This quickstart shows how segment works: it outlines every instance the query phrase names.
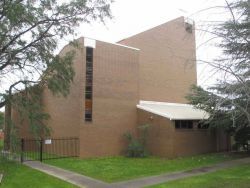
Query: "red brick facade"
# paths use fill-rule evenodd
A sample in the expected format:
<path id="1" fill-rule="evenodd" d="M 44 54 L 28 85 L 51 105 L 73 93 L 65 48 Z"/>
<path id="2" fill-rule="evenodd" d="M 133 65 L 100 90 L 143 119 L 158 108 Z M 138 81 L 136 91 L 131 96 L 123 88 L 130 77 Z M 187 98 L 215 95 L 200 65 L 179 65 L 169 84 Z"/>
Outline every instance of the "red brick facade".
<path id="1" fill-rule="evenodd" d="M 140 100 L 145 100 L 169 102 L 186 103 L 185 97 L 188 92 L 191 85 L 197 83 L 195 55 L 195 33 L 186 31 L 184 18 L 182 17 L 141 33 L 124 40 L 120 41 L 120 44 L 113 44 L 97 41 L 93 50 L 93 97 L 91 105 L 92 109 L 92 122 L 86 122 L 85 118 L 86 54 L 86 48 L 84 42 L 84 37 L 79 39 L 80 48 L 76 50 L 76 55 L 74 59 L 74 66 L 76 74 L 70 90 L 70 94 L 66 98 L 53 96 L 46 88 L 43 93 L 43 103 L 45 110 L 51 117 L 47 123 L 52 130 L 51 137 L 76 137 L 80 138 L 80 144 L 79 153 L 81 157 L 92 157 L 101 156 L 120 155 L 124 153 L 126 146 L 126 141 L 123 134 L 128 131 L 135 133 L 137 132 L 137 126 L 143 122 L 148 123 L 148 113 L 138 110 L 136 106 Z M 173 127 L 173 122 L 165 118 L 157 117 L 158 120 L 152 123 L 149 146 L 152 154 L 169 157 L 195 154 L 214 151 L 218 149 L 215 141 L 216 136 L 207 131 L 180 132 L 176 132 Z M 59 54 L 62 55 L 74 48 L 68 44 Z M 23 128 L 20 131 L 22 137 L 28 137 L 27 129 Z M 188 142 L 192 143 L 189 147 L 185 147 Z M 128 47 L 122 45 L 128 45 L 136 48 Z"/>

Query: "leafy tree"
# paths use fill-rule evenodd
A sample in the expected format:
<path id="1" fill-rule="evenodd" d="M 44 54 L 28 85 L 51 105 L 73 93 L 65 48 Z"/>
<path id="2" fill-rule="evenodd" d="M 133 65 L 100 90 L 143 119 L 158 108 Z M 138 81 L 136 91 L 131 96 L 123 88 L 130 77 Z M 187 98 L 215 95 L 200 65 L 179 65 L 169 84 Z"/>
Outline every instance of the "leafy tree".
<path id="1" fill-rule="evenodd" d="M 211 115 L 209 119 L 210 124 L 217 127 L 221 126 L 235 135 L 236 141 L 242 144 L 247 143 L 250 139 L 249 131 L 241 131 L 244 130 L 249 130 L 250 124 L 250 0 L 239 0 L 231 2 L 226 1 L 226 9 L 230 12 L 231 18 L 225 22 L 215 26 L 212 33 L 221 39 L 219 46 L 224 51 L 221 57 L 213 62 L 208 63 L 226 76 L 221 79 L 218 84 L 205 90 L 200 87 L 194 86 L 190 95 L 187 97 L 193 105 L 210 113 Z"/>
<path id="2" fill-rule="evenodd" d="M 149 125 L 147 124 L 146 124 L 138 127 L 139 132 L 139 138 L 137 138 L 130 133 L 131 132 L 126 132 L 124 135 L 128 142 L 129 142 L 128 147 L 126 153 L 127 157 L 145 157 L 149 154 L 146 148 L 147 146 L 147 141 Z"/>
<path id="3" fill-rule="evenodd" d="M 0 130 L 3 129 L 4 121 L 4 113 L 2 112 L 0 112 Z"/>
<path id="4" fill-rule="evenodd" d="M 110 11 L 110 5 L 111 1 L 107 0 L 70 0 L 66 1 L 48 0 L 2 0 L 0 3 L 0 79 L 3 84 L 0 93 L 0 108 L 5 106 L 6 110 L 5 135 L 5 149 L 9 149 L 10 145 L 10 137 L 12 124 L 11 119 L 11 107 L 15 107 L 21 114 L 28 118 L 31 129 L 35 132 L 48 132 L 43 124 L 43 119 L 47 119 L 48 115 L 43 112 L 41 105 L 39 105 L 40 101 L 39 95 L 44 87 L 48 87 L 53 94 L 67 96 L 69 88 L 74 76 L 74 71 L 72 67 L 72 60 L 74 56 L 74 52 L 72 51 L 61 57 L 55 55 L 58 45 L 58 41 L 68 35 L 74 35 L 77 26 L 83 22 L 99 21 L 104 22 L 106 18 L 111 18 Z M 77 43 L 73 43 L 77 47 Z"/>

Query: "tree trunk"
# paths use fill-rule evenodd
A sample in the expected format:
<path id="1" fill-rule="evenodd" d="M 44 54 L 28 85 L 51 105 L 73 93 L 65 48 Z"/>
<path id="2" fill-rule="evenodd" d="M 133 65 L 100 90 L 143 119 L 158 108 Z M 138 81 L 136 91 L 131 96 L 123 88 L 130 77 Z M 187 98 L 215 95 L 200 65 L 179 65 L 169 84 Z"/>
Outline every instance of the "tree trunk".
<path id="1" fill-rule="evenodd" d="M 11 124 L 11 103 L 9 102 L 7 102 L 5 106 L 5 117 L 4 132 L 4 149 L 5 151 L 9 151 L 10 149 L 10 140 Z"/>

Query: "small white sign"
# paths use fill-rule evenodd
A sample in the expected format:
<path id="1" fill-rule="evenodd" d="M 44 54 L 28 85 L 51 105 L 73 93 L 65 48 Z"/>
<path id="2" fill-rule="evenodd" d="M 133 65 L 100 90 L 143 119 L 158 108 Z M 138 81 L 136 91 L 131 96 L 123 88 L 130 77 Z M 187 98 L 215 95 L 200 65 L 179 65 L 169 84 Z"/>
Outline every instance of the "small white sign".
<path id="1" fill-rule="evenodd" d="M 45 144 L 52 144 L 52 140 L 50 139 L 46 139 L 45 142 Z"/>

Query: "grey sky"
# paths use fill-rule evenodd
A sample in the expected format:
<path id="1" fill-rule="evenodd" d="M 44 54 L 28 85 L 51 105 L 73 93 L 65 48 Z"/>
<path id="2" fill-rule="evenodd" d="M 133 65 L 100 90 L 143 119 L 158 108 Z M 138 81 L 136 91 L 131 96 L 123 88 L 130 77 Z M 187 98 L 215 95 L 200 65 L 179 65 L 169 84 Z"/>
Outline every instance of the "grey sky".
<path id="1" fill-rule="evenodd" d="M 110 42 L 116 42 L 122 39 L 138 33 L 181 16 L 187 17 L 195 21 L 198 29 L 202 28 L 202 29 L 206 30 L 208 26 L 206 21 L 222 20 L 226 19 L 224 12 L 222 14 L 221 9 L 210 9 L 206 11 L 201 11 L 210 7 L 225 5 L 225 0 L 176 0 L 172 1 L 166 0 L 115 0 L 111 7 L 112 13 L 114 18 L 111 20 L 107 20 L 105 25 L 101 23 L 82 24 L 77 30 L 77 35 L 73 37 L 76 38 L 84 36 Z M 198 80 L 198 84 L 205 87 L 214 83 L 216 79 L 221 75 L 217 74 L 214 74 L 211 68 L 207 65 L 201 64 L 198 62 L 197 70 Z M 219 50 L 212 46 L 210 42 L 197 49 L 197 59 L 210 60 L 219 55 Z M 196 41 L 197 47 L 211 37 L 203 32 L 197 31 L 196 34 Z M 72 35 L 59 42 L 59 51 L 72 38 Z M 1 89 L 3 90 L 8 85 L 1 79 Z"/>
<path id="2" fill-rule="evenodd" d="M 122 39 L 138 33 L 171 20 L 180 16 L 185 16 L 195 21 L 197 28 L 206 30 L 208 26 L 206 25 L 207 21 L 215 21 L 224 20 L 226 17 L 220 8 L 205 10 L 206 9 L 217 6 L 225 5 L 225 0 L 190 0 L 186 1 L 182 0 L 176 0 L 172 1 L 166 0 L 115 0 L 111 8 L 114 17 L 112 20 L 108 20 L 104 26 L 102 23 L 83 24 L 78 28 L 76 38 L 83 36 L 110 42 L 116 42 Z M 214 75 L 213 71 L 206 65 L 200 63 L 202 62 L 197 62 L 198 76 L 198 84 L 205 87 L 214 83 L 216 79 L 219 75 Z M 219 55 L 218 49 L 211 45 L 212 43 L 210 42 L 197 49 L 197 59 L 210 60 Z M 196 33 L 196 39 L 197 47 L 211 37 L 204 32 L 198 31 Z M 67 42 L 67 40 L 60 42 L 60 47 L 64 46 Z"/>

